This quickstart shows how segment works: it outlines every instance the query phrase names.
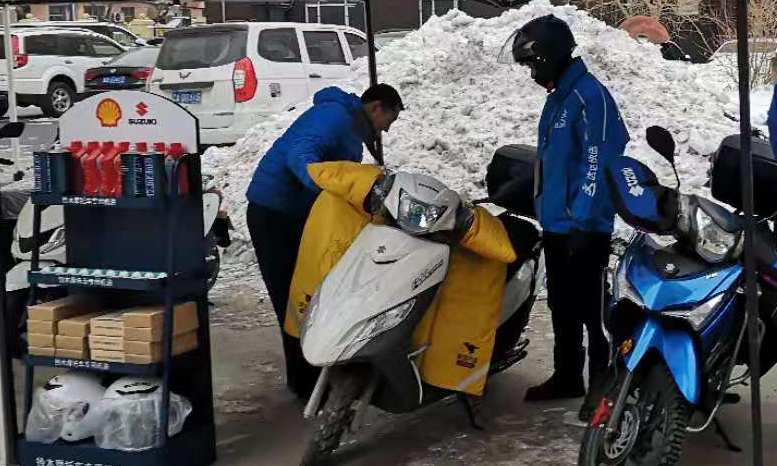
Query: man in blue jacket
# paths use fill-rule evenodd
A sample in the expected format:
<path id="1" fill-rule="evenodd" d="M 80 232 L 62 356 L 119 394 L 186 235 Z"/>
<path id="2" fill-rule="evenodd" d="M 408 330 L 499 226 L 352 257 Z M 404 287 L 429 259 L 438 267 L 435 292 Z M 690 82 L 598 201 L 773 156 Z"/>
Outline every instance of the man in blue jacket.
<path id="1" fill-rule="evenodd" d="M 531 401 L 580 397 L 586 394 L 583 376 L 585 353 L 583 346 L 583 327 L 588 331 L 589 394 L 580 411 L 581 421 L 590 417 L 598 402 L 597 383 L 608 364 L 609 352 L 601 321 L 602 276 L 609 259 L 615 212 L 604 176 L 609 161 L 622 155 L 630 138 L 614 100 L 608 91 L 588 70 L 582 59 L 571 57 L 576 42 L 567 24 L 551 15 L 531 21 L 513 34 L 502 50 L 499 62 L 520 64 L 529 68 L 533 79 L 548 91 L 548 95 L 539 125 L 537 187 L 535 194 L 535 209 L 542 227 L 547 273 L 548 299 L 555 337 L 554 360 L 555 372 L 548 381 L 527 391 L 526 400 Z"/>
<path id="2" fill-rule="evenodd" d="M 362 161 L 363 144 L 375 157 L 375 143 L 381 131 L 388 131 L 404 107 L 398 92 L 387 84 L 378 84 L 367 89 L 360 98 L 334 87 L 324 89 L 315 94 L 313 107 L 300 116 L 274 144 L 260 161 L 247 191 L 248 200 L 247 223 L 261 273 L 282 330 L 290 286 L 303 230 L 310 208 L 321 190 L 308 175 L 307 166 L 312 163 L 327 161 Z M 286 360 L 287 387 L 302 398 L 308 397 L 316 381 L 317 371 L 304 360 L 298 340 L 287 335 L 281 330 Z"/>

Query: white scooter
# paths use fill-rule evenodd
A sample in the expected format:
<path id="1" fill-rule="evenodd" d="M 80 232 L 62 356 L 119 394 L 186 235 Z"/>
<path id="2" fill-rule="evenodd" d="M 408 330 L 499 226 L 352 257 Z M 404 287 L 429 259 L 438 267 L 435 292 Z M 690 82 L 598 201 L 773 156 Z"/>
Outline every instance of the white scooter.
<path id="1" fill-rule="evenodd" d="M 306 466 L 324 462 L 339 446 L 346 428 L 356 429 L 368 404 L 393 413 L 413 411 L 457 392 L 439 389 L 424 383 L 414 360 L 424 349 L 412 353 L 410 347 L 414 331 L 432 302 L 446 277 L 457 210 L 461 201 L 457 194 L 435 178 L 398 172 L 383 202 L 390 226 L 367 224 L 315 293 L 301 323 L 301 342 L 303 353 L 308 362 L 323 369 L 305 411 L 306 418 L 316 415 L 314 436 L 301 463 Z M 541 243 L 536 228 L 529 222 L 506 212 L 499 217 L 507 229 L 519 229 L 523 244 L 513 246 L 525 252 L 509 267 L 494 351 L 489 374 L 505 370 L 525 358 L 528 340 L 520 338 L 534 303 L 543 268 Z M 466 405 L 471 422 L 475 422 L 470 405 Z M 327 400 L 321 410 L 320 405 L 325 395 Z"/>
<path id="2" fill-rule="evenodd" d="M 31 267 L 33 243 L 33 206 L 29 199 L 19 213 L 13 233 L 13 241 L 11 245 L 11 253 L 16 263 L 6 274 L 6 321 L 11 328 L 20 328 L 20 334 L 24 323 L 19 321 L 23 315 L 28 302 L 30 285 L 27 277 Z M 203 200 L 204 232 L 207 250 L 206 263 L 208 271 L 208 290 L 215 284 L 219 272 L 221 256 L 218 245 L 229 241 L 225 227 L 218 231 L 214 227 L 218 221 L 221 204 L 221 196 L 215 188 L 214 177 L 210 175 L 203 175 Z M 66 262 L 66 251 L 64 217 L 64 210 L 62 206 L 45 206 L 41 208 L 40 246 L 39 267 L 43 268 L 49 266 L 63 266 Z M 65 296 L 66 288 L 56 285 L 37 285 L 38 291 L 37 297 L 43 302 Z M 14 355 L 19 357 L 26 346 L 20 341 Z"/>

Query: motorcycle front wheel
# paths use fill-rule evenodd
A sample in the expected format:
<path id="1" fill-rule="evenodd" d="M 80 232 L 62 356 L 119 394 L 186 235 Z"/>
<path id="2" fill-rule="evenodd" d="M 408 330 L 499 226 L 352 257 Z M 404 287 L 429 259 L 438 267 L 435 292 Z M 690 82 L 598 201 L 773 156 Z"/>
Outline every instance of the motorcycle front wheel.
<path id="1" fill-rule="evenodd" d="M 661 364 L 656 366 L 645 376 L 634 379 L 616 432 L 607 432 L 606 427 L 587 426 L 577 466 L 677 466 L 680 460 L 687 427 L 692 411 L 665 366 Z M 622 379 L 614 392 L 618 394 L 622 386 Z"/>
<path id="2" fill-rule="evenodd" d="M 313 437 L 299 466 L 317 466 L 327 464 L 332 454 L 340 445 L 343 436 L 353 421 L 355 413 L 354 402 L 360 397 L 366 386 L 366 378 L 357 371 L 349 371 L 343 367 L 337 367 L 332 369 L 329 392 L 323 409 L 316 417 Z"/>

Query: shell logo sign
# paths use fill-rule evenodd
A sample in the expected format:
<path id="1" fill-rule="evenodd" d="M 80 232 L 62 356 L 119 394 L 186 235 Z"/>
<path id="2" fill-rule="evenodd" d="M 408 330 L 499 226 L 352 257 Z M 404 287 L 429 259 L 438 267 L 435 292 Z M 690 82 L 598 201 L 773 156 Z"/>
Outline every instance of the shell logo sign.
<path id="1" fill-rule="evenodd" d="M 116 127 L 122 116 L 121 106 L 114 100 L 109 98 L 101 101 L 96 108 L 96 116 L 103 127 Z"/>

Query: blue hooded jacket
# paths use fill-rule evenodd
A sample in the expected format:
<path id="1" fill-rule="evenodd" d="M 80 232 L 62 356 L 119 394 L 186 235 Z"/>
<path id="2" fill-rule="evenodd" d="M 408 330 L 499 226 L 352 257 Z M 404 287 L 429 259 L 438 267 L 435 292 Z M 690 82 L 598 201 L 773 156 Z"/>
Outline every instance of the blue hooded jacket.
<path id="1" fill-rule="evenodd" d="M 777 157 L 777 84 L 775 84 L 772 102 L 769 110 L 768 115 L 767 123 L 769 131 L 769 135 L 773 154 L 776 159 Z"/>
<path id="2" fill-rule="evenodd" d="M 543 229 L 555 233 L 568 234 L 572 229 L 588 232 L 612 233 L 613 229 L 615 210 L 609 195 L 605 174 L 606 167 L 612 158 L 621 156 L 630 137 L 613 98 L 604 86 L 588 71 L 586 66 L 580 58 L 576 58 L 560 80 L 555 90 L 549 94 L 540 120 L 538 145 L 540 169 L 540 177 L 535 200 L 535 208 Z"/>
<path id="3" fill-rule="evenodd" d="M 328 87 L 315 94 L 313 107 L 301 115 L 273 145 L 258 164 L 246 194 L 248 201 L 290 216 L 304 219 L 320 190 L 307 173 L 307 164 L 325 161 L 349 161 L 362 162 L 363 139 L 355 130 L 353 118 L 355 112 L 362 111 L 361 99 L 354 94 L 349 94 L 336 87 Z"/>

